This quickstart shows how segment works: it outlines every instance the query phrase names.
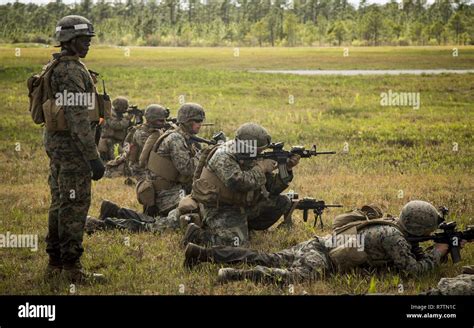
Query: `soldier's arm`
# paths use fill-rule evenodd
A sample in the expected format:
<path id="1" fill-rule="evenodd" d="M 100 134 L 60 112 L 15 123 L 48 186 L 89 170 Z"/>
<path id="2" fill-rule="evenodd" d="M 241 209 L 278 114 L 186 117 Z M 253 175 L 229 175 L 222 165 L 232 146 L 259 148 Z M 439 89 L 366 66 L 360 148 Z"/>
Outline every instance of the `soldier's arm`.
<path id="1" fill-rule="evenodd" d="M 133 126 L 128 129 L 127 134 L 124 140 L 124 142 L 129 143 L 129 144 L 132 143 L 134 134 L 136 130 L 137 129 Z"/>
<path id="2" fill-rule="evenodd" d="M 270 192 L 270 194 L 274 195 L 278 195 L 282 192 L 287 188 L 288 188 L 289 184 L 293 179 L 293 173 L 292 171 L 288 171 L 289 175 L 286 179 L 282 179 L 278 172 L 276 173 L 267 174 L 266 190 Z"/>
<path id="3" fill-rule="evenodd" d="M 180 174 L 184 176 L 193 176 L 196 165 L 195 161 L 188 147 L 185 143 L 185 139 L 176 133 L 172 133 L 163 141 L 164 145 L 163 144 L 164 148 L 168 148 L 171 161 Z"/>
<path id="4" fill-rule="evenodd" d="M 433 270 L 440 263 L 440 255 L 436 250 L 426 253 L 421 259 L 417 260 L 416 255 L 412 253 L 412 247 L 399 231 L 389 234 L 382 240 L 384 249 L 386 253 L 391 259 L 397 269 L 407 274 L 412 275 L 419 274 Z M 388 231 L 394 231 L 397 229 L 392 227 L 393 230 Z"/>
<path id="5" fill-rule="evenodd" d="M 95 134 L 91 128 L 87 106 L 73 105 L 75 106 L 63 106 L 65 118 L 72 138 L 79 149 L 87 160 L 93 160 L 98 158 L 98 154 L 95 142 Z M 54 93 L 58 92 L 61 93 L 65 91 L 68 93 L 82 93 L 86 92 L 85 80 L 87 76 L 83 69 L 76 64 L 64 63 L 66 64 L 57 67 L 53 72 L 51 76 L 51 85 Z"/>
<path id="6" fill-rule="evenodd" d="M 258 189 L 265 184 L 266 180 L 265 174 L 261 170 L 260 168 L 256 166 L 249 170 L 242 170 L 238 162 L 231 156 L 227 154 L 216 154 L 210 159 L 209 167 L 225 185 L 227 187 L 235 190 L 244 192 Z"/>

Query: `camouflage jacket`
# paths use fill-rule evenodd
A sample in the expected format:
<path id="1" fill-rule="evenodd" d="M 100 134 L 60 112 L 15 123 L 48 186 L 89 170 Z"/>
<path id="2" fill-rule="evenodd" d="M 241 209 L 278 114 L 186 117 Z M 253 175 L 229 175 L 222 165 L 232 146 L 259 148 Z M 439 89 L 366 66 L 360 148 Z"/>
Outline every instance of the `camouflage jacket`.
<path id="1" fill-rule="evenodd" d="M 146 141 L 149 136 L 154 132 L 161 129 L 154 127 L 147 123 L 145 123 L 134 127 L 130 128 L 124 142 L 128 143 L 129 147 L 128 151 L 130 155 L 129 158 L 130 162 L 138 164 L 140 156 Z"/>
<path id="2" fill-rule="evenodd" d="M 246 192 L 254 190 L 260 190 L 262 186 L 265 186 L 267 191 L 273 195 L 277 195 L 287 188 L 293 177 L 292 171 L 289 171 L 289 177 L 284 182 L 280 177 L 278 173 L 271 173 L 263 174 L 261 170 L 256 167 L 256 161 L 239 162 L 232 153 L 231 140 L 220 146 L 209 160 L 206 166 L 213 173 L 223 182 L 226 187 L 241 192 Z"/>
<path id="3" fill-rule="evenodd" d="M 130 124 L 130 120 L 126 117 L 122 116 L 121 118 L 113 109 L 111 118 L 105 121 L 102 132 L 102 138 L 110 138 L 118 140 L 123 141 L 126 136 L 128 128 Z"/>
<path id="4" fill-rule="evenodd" d="M 412 246 L 405 238 L 401 231 L 395 227 L 386 225 L 376 225 L 363 228 L 360 233 L 364 241 L 364 251 L 367 253 L 369 265 L 374 266 L 392 266 L 401 271 L 407 274 L 414 275 L 433 270 L 440 263 L 440 254 L 435 250 L 422 254 L 415 254 L 412 250 Z"/>
<path id="5" fill-rule="evenodd" d="M 45 131 L 44 140 L 46 151 L 54 156 L 60 158 L 64 155 L 68 157 L 81 157 L 85 160 L 90 160 L 97 159 L 99 155 L 96 146 L 94 137 L 95 133 L 91 128 L 88 111 L 88 106 L 82 104 L 73 106 L 63 106 L 65 118 L 69 129 L 68 131 L 51 132 Z M 53 95 L 60 93 L 91 93 L 95 94 L 95 89 L 92 78 L 85 65 L 80 62 L 79 57 L 75 56 L 69 56 L 62 59 L 53 70 L 50 80 Z M 52 55 L 57 57 L 57 54 Z"/>
<path id="6" fill-rule="evenodd" d="M 189 177 L 190 182 L 197 165 L 199 157 L 199 151 L 197 148 L 195 143 L 191 142 L 190 138 L 190 134 L 185 131 L 181 128 L 177 128 L 166 137 L 161 143 L 157 150 L 157 154 L 170 158 L 174 166 L 179 172 L 182 177 Z"/>

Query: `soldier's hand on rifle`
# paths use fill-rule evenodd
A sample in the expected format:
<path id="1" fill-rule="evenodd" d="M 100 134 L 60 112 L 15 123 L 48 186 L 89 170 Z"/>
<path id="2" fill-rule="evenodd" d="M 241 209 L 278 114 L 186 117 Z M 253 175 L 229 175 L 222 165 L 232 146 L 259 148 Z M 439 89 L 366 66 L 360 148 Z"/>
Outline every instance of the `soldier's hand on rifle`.
<path id="1" fill-rule="evenodd" d="M 264 174 L 272 172 L 275 168 L 275 161 L 274 161 L 270 159 L 265 159 L 257 161 L 256 165 L 261 169 Z"/>
<path id="2" fill-rule="evenodd" d="M 447 255 L 449 250 L 449 244 L 440 243 L 436 243 L 435 246 L 435 250 L 443 257 Z"/>
<path id="3" fill-rule="evenodd" d="M 287 164 L 287 168 L 289 171 L 293 169 L 293 167 L 297 166 L 300 160 L 301 156 L 297 154 L 293 154 L 288 160 Z"/>

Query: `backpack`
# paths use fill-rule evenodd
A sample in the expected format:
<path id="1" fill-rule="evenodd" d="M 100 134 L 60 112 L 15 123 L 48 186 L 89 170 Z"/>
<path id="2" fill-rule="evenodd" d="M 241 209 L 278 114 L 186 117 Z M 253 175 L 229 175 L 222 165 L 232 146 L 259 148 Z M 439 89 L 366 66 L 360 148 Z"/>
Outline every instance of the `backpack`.
<path id="1" fill-rule="evenodd" d="M 336 240 L 338 236 L 345 235 L 350 238 L 355 238 L 362 228 L 373 225 L 389 225 L 400 229 L 392 220 L 383 218 L 383 214 L 379 207 L 373 203 L 369 205 L 365 205 L 360 209 L 356 209 L 336 216 L 333 222 L 333 231 L 332 240 Z M 339 245 L 330 249 L 329 256 L 333 264 L 339 272 L 344 272 L 368 262 L 367 253 L 354 247 L 347 247 L 344 245 Z"/>
<path id="2" fill-rule="evenodd" d="M 363 205 L 360 209 L 355 209 L 351 211 L 343 213 L 339 215 L 334 218 L 332 228 L 334 233 L 338 234 L 355 226 L 359 226 L 371 220 L 380 219 L 384 216 L 379 206 L 375 204 Z"/>
<path id="3" fill-rule="evenodd" d="M 212 145 L 206 148 L 201 152 L 200 157 L 193 176 L 193 182 L 200 178 L 203 169 L 207 163 L 217 150 L 219 145 L 221 144 L 215 144 L 217 145 Z"/>
<path id="4" fill-rule="evenodd" d="M 27 83 L 29 102 L 29 111 L 31 115 L 33 122 L 37 124 L 45 124 L 45 118 L 43 112 L 43 105 L 46 101 L 55 99 L 51 89 L 50 82 L 50 77 L 54 67 L 59 63 L 59 59 L 54 59 L 44 66 L 41 73 L 33 75 L 28 78 Z"/>

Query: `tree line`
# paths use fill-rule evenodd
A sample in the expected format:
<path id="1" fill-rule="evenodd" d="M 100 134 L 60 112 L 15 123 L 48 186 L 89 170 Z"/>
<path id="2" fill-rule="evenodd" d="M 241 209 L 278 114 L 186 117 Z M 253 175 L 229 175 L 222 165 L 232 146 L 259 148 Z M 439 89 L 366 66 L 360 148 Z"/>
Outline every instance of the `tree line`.
<path id="1" fill-rule="evenodd" d="M 72 14 L 83 15 L 93 22 L 99 43 L 119 45 L 160 46 L 336 46 L 344 45 L 361 46 L 396 45 L 457 45 L 474 44 L 474 5 L 468 0 L 435 0 L 431 5 L 425 0 L 394 0 L 383 5 L 367 4 L 366 0 L 361 0 L 357 7 L 345 0 L 129 0 L 121 1 L 99 0 L 95 3 L 90 0 L 84 0 L 74 4 L 65 4 L 60 0 L 56 0 L 44 5 L 17 2 L 0 5 L 0 42 L 7 43 L 29 42 L 54 44 L 53 35 L 56 23 L 63 16 Z"/>

